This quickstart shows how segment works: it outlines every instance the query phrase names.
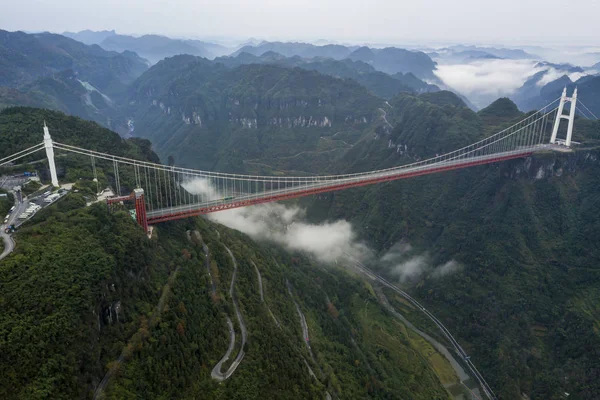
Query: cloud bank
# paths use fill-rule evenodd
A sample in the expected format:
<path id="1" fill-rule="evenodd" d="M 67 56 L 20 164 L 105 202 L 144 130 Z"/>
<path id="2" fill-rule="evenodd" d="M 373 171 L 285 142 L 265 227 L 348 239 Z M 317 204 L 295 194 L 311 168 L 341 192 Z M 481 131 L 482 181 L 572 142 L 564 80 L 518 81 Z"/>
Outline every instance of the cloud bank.
<path id="1" fill-rule="evenodd" d="M 538 72 L 546 72 L 536 85 L 541 87 L 566 75 L 574 82 L 584 76 L 596 73 L 598 71 L 570 72 L 565 69 L 557 68 L 548 65 L 544 65 L 532 60 L 492 59 L 494 60 L 480 60 L 463 64 L 440 64 L 434 72 L 439 79 L 452 90 L 459 92 L 468 98 L 473 104 L 479 108 L 485 107 L 500 97 L 508 97 L 515 93 L 526 81 Z"/>
<path id="2" fill-rule="evenodd" d="M 446 85 L 464 95 L 478 107 L 484 107 L 497 98 L 507 96 L 523 85 L 525 81 L 540 70 L 535 68 L 537 62 L 529 60 L 513 60 L 495 59 L 478 61 L 467 64 L 439 65 L 434 72 Z"/>
<path id="3" fill-rule="evenodd" d="M 269 203 L 254 206 L 234 209 L 208 214 L 209 219 L 247 234 L 255 239 L 266 240 L 277 243 L 289 250 L 309 253 L 321 262 L 330 263 L 349 257 L 360 261 L 375 260 L 373 253 L 358 237 L 351 224 L 344 220 L 314 224 L 303 221 L 306 212 L 299 207 L 287 206 L 277 203 Z M 401 242 L 394 245 L 376 262 L 391 269 L 392 273 L 402 281 L 416 280 L 426 274 L 431 277 L 440 278 L 459 270 L 463 267 L 452 259 L 444 264 L 435 266 L 427 253 L 415 255 L 411 244 Z M 181 185 L 191 193 L 204 195 L 211 199 L 217 199 L 223 196 L 205 179 L 194 179 Z"/>
<path id="4" fill-rule="evenodd" d="M 255 239 L 272 241 L 281 245 L 290 250 L 307 252 L 322 262 L 331 263 L 342 257 L 346 253 L 360 260 L 367 258 L 371 253 L 367 246 L 359 241 L 350 223 L 344 220 L 314 224 L 307 223 L 302 220 L 305 215 L 304 210 L 298 207 L 291 207 L 276 203 L 269 203 L 208 214 L 208 218 L 214 221 L 247 234 Z M 207 179 L 196 179 L 185 183 L 182 186 L 191 193 L 204 195 L 211 199 L 217 199 L 222 197 Z"/>

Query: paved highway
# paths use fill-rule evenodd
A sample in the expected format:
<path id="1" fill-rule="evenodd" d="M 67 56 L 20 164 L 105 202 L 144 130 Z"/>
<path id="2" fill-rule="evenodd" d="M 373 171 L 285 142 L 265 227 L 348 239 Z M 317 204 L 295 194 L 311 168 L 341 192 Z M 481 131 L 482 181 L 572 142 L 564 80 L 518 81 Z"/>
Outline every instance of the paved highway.
<path id="1" fill-rule="evenodd" d="M 15 209 L 11 213 L 8 220 L 6 224 L 0 226 L 0 235 L 4 243 L 4 247 L 3 251 L 0 255 L 0 261 L 14 251 L 15 246 L 15 242 L 10 234 L 5 233 L 5 228 L 13 224 L 18 215 L 28 207 L 28 203 L 26 199 L 22 199 L 20 194 L 13 193 L 15 201 Z M 0 218 L 4 218 L 4 216 L 0 216 Z M 20 202 L 21 199 L 24 202 Z"/>
<path id="2" fill-rule="evenodd" d="M 305 316 L 301 310 L 299 305 L 293 296 L 291 286 L 288 280 L 286 278 L 286 283 L 288 292 L 294 303 L 299 317 L 302 330 L 303 339 L 307 347 L 310 356 L 312 361 L 316 363 L 312 350 L 310 343 L 309 331 Z"/>
<path id="3" fill-rule="evenodd" d="M 261 275 L 259 270 L 254 261 L 250 261 L 254 267 L 257 274 L 258 283 L 259 287 L 260 295 L 262 303 L 265 304 L 266 307 L 269 313 L 278 327 L 281 328 L 279 321 L 278 321 L 268 305 L 265 301 L 264 298 L 263 284 Z"/>
<path id="4" fill-rule="evenodd" d="M 8 256 L 14 249 L 15 245 L 14 241 L 10 235 L 4 232 L 4 226 L 0 226 L 0 236 L 1 236 L 4 243 L 4 247 L 3 251 L 0 255 L 0 260 L 1 260 Z"/>
<path id="5" fill-rule="evenodd" d="M 358 269 L 365 273 L 373 279 L 378 281 L 402 296 L 423 312 L 429 319 L 435 323 L 442 333 L 449 341 L 457 353 L 465 363 L 471 373 L 479 383 L 484 392 L 488 398 L 495 400 L 496 397 L 492 390 L 470 359 L 467 354 L 445 326 L 432 314 L 415 299 L 406 292 L 402 290 L 384 278 L 376 274 L 359 261 L 350 255 L 346 253 L 345 254 L 355 265 Z"/>

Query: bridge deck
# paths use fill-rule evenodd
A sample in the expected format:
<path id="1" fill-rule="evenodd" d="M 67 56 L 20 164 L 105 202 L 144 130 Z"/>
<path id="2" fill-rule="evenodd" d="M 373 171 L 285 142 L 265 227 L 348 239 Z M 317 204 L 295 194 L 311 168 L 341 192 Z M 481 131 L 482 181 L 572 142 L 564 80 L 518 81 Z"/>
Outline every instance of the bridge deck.
<path id="1" fill-rule="evenodd" d="M 395 169 L 366 175 L 316 183 L 307 185 L 266 192 L 250 194 L 228 200 L 216 199 L 194 204 L 189 204 L 175 207 L 149 211 L 147 215 L 150 224 L 200 215 L 230 209 L 312 195 L 354 187 L 358 187 L 383 182 L 409 178 L 424 175 L 481 165 L 530 156 L 534 152 L 544 150 L 551 150 L 556 146 L 544 145 L 535 145 L 513 151 L 440 162 L 428 165 Z"/>

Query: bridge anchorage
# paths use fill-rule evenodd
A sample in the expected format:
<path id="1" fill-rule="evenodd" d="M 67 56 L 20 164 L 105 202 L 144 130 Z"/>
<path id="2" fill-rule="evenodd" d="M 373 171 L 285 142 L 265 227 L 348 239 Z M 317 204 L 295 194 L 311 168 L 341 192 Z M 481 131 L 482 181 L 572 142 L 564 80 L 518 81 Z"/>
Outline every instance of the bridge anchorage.
<path id="1" fill-rule="evenodd" d="M 133 217 L 147 231 L 149 225 L 223 210 L 288 199 L 436 173 L 519 158 L 527 157 L 536 152 L 549 150 L 566 151 L 577 142 L 572 141 L 575 112 L 579 103 L 587 109 L 577 98 L 577 88 L 569 98 L 565 87 L 561 96 L 540 110 L 527 116 L 512 126 L 467 146 L 427 159 L 390 168 L 350 174 L 311 176 L 264 176 L 223 173 L 184 168 L 142 161 L 86 149 L 53 141 L 45 123 L 43 142 L 0 160 L 0 167 L 45 149 L 49 165 L 52 184 L 58 186 L 54 156 L 56 152 L 90 157 L 95 182 L 97 182 L 96 167 L 101 167 L 104 172 L 112 170 L 116 196 L 107 198 L 108 205 L 132 200 L 134 207 Z M 558 139 L 560 123 L 565 118 L 568 122 L 565 139 Z M 562 115 L 567 102 L 570 106 L 568 115 Z M 131 193 L 122 197 L 121 189 Z M 121 185 L 121 176 L 128 179 Z"/>

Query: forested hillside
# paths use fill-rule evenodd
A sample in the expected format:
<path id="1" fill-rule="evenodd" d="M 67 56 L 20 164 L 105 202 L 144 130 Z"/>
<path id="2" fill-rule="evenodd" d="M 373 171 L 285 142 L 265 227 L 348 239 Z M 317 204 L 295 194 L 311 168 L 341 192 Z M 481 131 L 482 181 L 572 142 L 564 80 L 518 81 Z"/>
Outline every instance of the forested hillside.
<path id="1" fill-rule="evenodd" d="M 567 392 L 578 398 L 591 399 L 599 396 L 597 360 L 600 355 L 600 319 L 597 288 L 600 277 L 597 231 L 600 227 L 598 195 L 600 153 L 594 146 L 600 136 L 600 123 L 580 119 L 575 122 L 575 138 L 589 148 L 566 154 L 541 154 L 530 158 L 334 193 L 312 201 L 311 215 L 316 220 L 345 218 L 351 220 L 370 244 L 384 254 L 396 243 L 404 243 L 406 250 L 398 261 L 387 269 L 375 262 L 389 277 L 395 277 L 420 298 L 449 325 L 488 381 L 503 399 L 519 398 L 522 393 L 534 399 L 561 398 Z M 477 114 L 454 103 L 426 102 L 404 94 L 392 102 L 395 129 L 387 136 L 363 142 L 348 152 L 344 164 L 351 172 L 399 164 L 459 147 L 521 118 L 515 106 L 507 100 L 499 101 Z M 457 262 L 455 271 L 441 278 L 434 267 L 450 260 Z"/>
<path id="2" fill-rule="evenodd" d="M 242 234 L 200 218 L 157 225 L 149 239 L 124 208 L 114 207 L 110 213 L 103 203 L 85 206 L 92 195 L 89 166 L 82 157 L 69 162 L 57 157 L 62 179 L 74 178 L 76 191 L 36 215 L 17 232 L 15 252 L 0 263 L 0 397 L 8 399 L 139 398 L 316 398 L 383 398 L 446 399 L 450 396 L 442 384 L 460 386 L 449 364 L 431 346 L 382 308 L 372 286 L 342 271 L 326 268 L 303 254 L 290 254 L 271 244 L 257 244 Z M 57 141 L 149 160 L 157 159 L 143 140 L 125 141 L 100 126 L 55 112 L 15 107 L 0 113 L 0 139 L 21 146 L 35 144 L 44 119 Z M 240 363 L 229 378 L 220 384 L 212 377 L 218 361 L 227 351 L 229 340 L 228 318 L 237 335 L 232 355 L 244 352 Z M 239 340 L 242 322 L 248 334 L 244 347 Z M 302 319 L 306 321 L 309 336 L 302 332 Z M 102 178 L 104 184 L 112 184 L 111 175 Z M 227 360 L 221 369 L 231 367 Z"/>
<path id="3" fill-rule="evenodd" d="M 117 134 L 95 123 L 55 111 L 25 107 L 14 107 L 0 111 L 0 157 L 7 156 L 42 142 L 44 121 L 50 129 L 50 133 L 54 141 L 108 153 L 116 155 L 157 162 L 159 158 L 150 150 L 151 144 L 148 140 L 137 138 L 127 140 L 123 139 Z"/>
<path id="4" fill-rule="evenodd" d="M 51 75 L 56 72 L 71 69 L 77 72 L 79 79 L 90 83 L 109 95 L 123 90 L 124 85 L 130 83 L 138 76 L 147 69 L 147 64 L 133 52 L 126 52 L 120 53 L 107 51 L 96 45 L 89 46 L 66 37 L 59 35 L 47 33 L 35 34 L 27 34 L 23 32 L 11 32 L 0 30 L 0 66 L 3 72 L 0 76 L 0 86 L 17 87 L 31 82 L 43 76 Z"/>
<path id="5" fill-rule="evenodd" d="M 148 68 L 146 61 L 133 52 L 127 51 L 120 53 L 105 50 L 97 45 L 89 46 L 64 36 L 49 33 L 31 34 L 19 32 L 0 31 L 0 109 L 11 106 L 31 106 L 52 109 L 95 121 L 105 126 L 125 133 L 129 130 L 119 111 L 121 103 L 126 97 L 127 87 Z"/>
<path id="6" fill-rule="evenodd" d="M 272 65 L 244 65 L 230 70 L 221 64 L 187 56 L 179 56 L 160 62 L 136 81 L 130 109 L 136 122 L 136 134 L 150 139 L 163 160 L 172 154 L 180 165 L 227 171 L 244 169 L 244 160 L 290 156 L 303 151 L 338 151 L 348 147 L 347 141 L 356 140 L 381 114 L 377 109 L 382 101 L 353 80 L 343 80 L 298 68 L 290 69 Z M 341 132 L 335 141 L 320 138 L 332 136 Z"/>
<path id="7" fill-rule="evenodd" d="M 220 57 L 213 60 L 231 67 L 235 67 L 246 64 L 269 64 L 290 67 L 298 67 L 319 72 L 323 74 L 341 78 L 350 78 L 364 86 L 378 96 L 388 99 L 403 91 L 420 93 L 440 90 L 437 86 L 425 83 L 410 72 L 390 75 L 377 70 L 372 66 L 362 61 L 353 61 L 349 59 L 338 60 L 331 58 L 302 58 L 298 56 L 289 57 L 270 51 L 258 56 L 248 53 L 241 53 L 235 57 Z"/>
<path id="8" fill-rule="evenodd" d="M 243 53 L 260 56 L 268 52 L 273 52 L 281 54 L 287 57 L 294 57 L 311 58 L 318 57 L 338 60 L 349 59 L 355 61 L 360 61 L 372 65 L 375 69 L 389 74 L 402 73 L 411 73 L 422 79 L 437 79 L 433 74 L 436 64 L 427 54 L 419 51 L 412 51 L 391 47 L 380 49 L 376 48 L 336 45 L 329 45 L 317 46 L 312 44 L 291 42 L 284 43 L 280 42 L 263 42 L 256 46 L 245 46 L 231 55 L 235 57 Z"/>

